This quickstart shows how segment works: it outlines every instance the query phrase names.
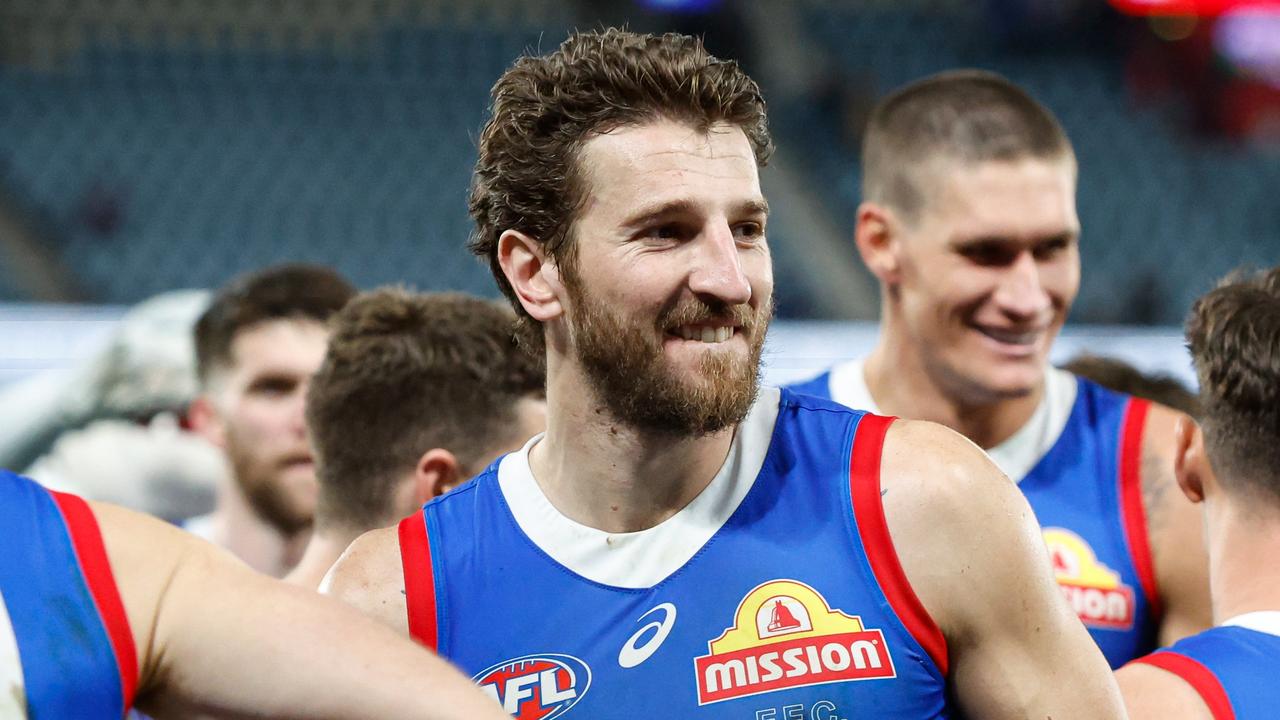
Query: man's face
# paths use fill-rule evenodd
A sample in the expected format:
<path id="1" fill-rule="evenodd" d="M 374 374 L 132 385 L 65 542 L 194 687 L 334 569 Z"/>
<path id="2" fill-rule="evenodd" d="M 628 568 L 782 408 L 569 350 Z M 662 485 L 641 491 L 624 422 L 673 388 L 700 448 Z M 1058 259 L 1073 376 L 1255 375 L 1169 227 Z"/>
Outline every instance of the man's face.
<path id="1" fill-rule="evenodd" d="M 589 192 L 573 228 L 577 264 L 563 269 L 570 338 L 575 356 L 597 396 L 615 419 L 643 431 L 679 435 L 701 435 L 727 428 L 743 419 L 757 391 L 760 354 L 772 310 L 772 267 L 765 235 L 767 212 L 751 147 L 741 129 L 720 123 L 704 133 L 677 122 L 659 121 L 591 138 L 583 147 L 579 160 Z"/>
<path id="2" fill-rule="evenodd" d="M 1050 347 L 1065 320 L 1079 287 L 1078 219 L 1075 204 L 1075 168 L 1073 159 L 1055 160 L 1028 159 L 1012 162 L 987 162 L 969 166 L 944 160 L 933 172 L 927 188 L 931 193 L 918 221 L 902 225 L 898 249 L 900 272 L 897 283 L 890 283 L 890 295 L 899 301 L 901 327 L 908 335 L 909 346 L 923 358 L 928 373 L 944 387 L 975 403 L 1028 395 L 1041 384 Z"/>
<path id="3" fill-rule="evenodd" d="M 310 526 L 316 507 L 317 485 L 311 449 L 306 436 L 304 418 L 304 398 L 309 380 L 319 367 L 324 356 L 328 334 L 323 325 L 311 320 L 269 320 L 241 330 L 232 341 L 230 366 L 219 371 L 210 392 L 221 428 L 222 443 L 232 466 L 234 476 L 256 513 L 287 535 Z"/>

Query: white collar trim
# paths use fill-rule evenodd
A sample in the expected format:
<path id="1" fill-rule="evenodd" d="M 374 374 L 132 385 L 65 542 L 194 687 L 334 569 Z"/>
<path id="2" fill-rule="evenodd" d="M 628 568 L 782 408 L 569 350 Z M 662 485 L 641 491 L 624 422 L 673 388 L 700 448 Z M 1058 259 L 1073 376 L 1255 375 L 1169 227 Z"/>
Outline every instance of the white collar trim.
<path id="1" fill-rule="evenodd" d="M 681 568 L 710 540 L 736 510 L 753 485 L 768 452 L 779 409 L 780 392 L 776 388 L 762 387 L 746 419 L 738 427 L 723 466 L 705 489 L 684 508 L 655 527 L 633 533 L 609 533 L 577 523 L 559 512 L 546 497 L 531 473 L 527 453 L 544 435 L 536 435 L 519 451 L 505 456 L 498 467 L 498 485 L 520 529 L 552 559 L 588 580 L 616 587 L 636 589 L 654 586 Z"/>
<path id="2" fill-rule="evenodd" d="M 1280 637 L 1280 611 L 1255 611 L 1233 617 L 1221 623 L 1224 627 L 1229 626 L 1240 627 Z"/>
<path id="3" fill-rule="evenodd" d="M 1005 474 L 1016 482 L 1020 482 L 1056 443 L 1066 426 L 1078 393 L 1078 383 L 1072 373 L 1049 366 L 1046 370 L 1044 396 L 1029 421 L 1002 443 L 986 450 L 989 456 Z M 865 360 L 855 359 L 837 365 L 830 370 L 829 387 L 833 400 L 848 407 L 865 410 L 877 414 L 884 414 L 875 404 L 865 380 Z"/>

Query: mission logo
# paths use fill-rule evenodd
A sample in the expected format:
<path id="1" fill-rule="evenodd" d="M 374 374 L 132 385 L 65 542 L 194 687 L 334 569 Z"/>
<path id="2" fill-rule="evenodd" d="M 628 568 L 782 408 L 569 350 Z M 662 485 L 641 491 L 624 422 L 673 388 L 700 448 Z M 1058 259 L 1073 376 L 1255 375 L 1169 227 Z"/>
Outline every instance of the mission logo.
<path id="1" fill-rule="evenodd" d="M 721 636 L 708 643 L 708 654 L 695 659 L 699 705 L 703 705 L 741 697 L 799 687 L 845 681 L 891 678 L 897 676 L 881 630 L 864 628 L 860 618 L 830 608 L 824 597 L 806 584 L 793 580 L 774 580 L 760 585 L 750 591 L 738 606 L 733 623 Z"/>
<path id="2" fill-rule="evenodd" d="M 1078 535 L 1062 528 L 1044 528 L 1043 535 L 1048 549 L 1056 580 L 1065 598 L 1085 625 L 1096 628 L 1127 630 L 1133 628 L 1135 599 L 1132 588 L 1122 582 L 1119 574 L 1100 562 L 1091 546 Z"/>

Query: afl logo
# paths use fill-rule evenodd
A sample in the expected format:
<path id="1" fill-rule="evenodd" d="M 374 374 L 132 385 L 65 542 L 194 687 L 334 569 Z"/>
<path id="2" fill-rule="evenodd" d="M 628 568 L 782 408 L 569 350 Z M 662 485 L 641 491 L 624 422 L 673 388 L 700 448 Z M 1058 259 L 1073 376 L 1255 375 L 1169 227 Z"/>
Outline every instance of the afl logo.
<path id="1" fill-rule="evenodd" d="M 549 653 L 523 656 L 494 665 L 472 676 L 482 691 L 503 706 L 505 711 L 520 720 L 549 720 L 563 716 L 585 696 L 591 684 L 591 671 L 584 661 L 570 655 Z"/>

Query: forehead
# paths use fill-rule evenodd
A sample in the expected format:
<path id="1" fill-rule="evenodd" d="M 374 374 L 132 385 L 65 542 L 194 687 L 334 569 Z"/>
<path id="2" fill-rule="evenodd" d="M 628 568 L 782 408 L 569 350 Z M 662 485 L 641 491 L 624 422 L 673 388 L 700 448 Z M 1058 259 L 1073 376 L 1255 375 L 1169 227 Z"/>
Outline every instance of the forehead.
<path id="1" fill-rule="evenodd" d="M 311 374 L 318 368 L 323 358 L 328 338 L 328 330 L 322 323 L 311 319 L 300 318 L 268 320 L 259 322 L 244 328 L 234 335 L 231 345 L 231 362 L 230 371 L 243 373 L 276 372 Z"/>
<path id="2" fill-rule="evenodd" d="M 1076 209 L 1076 166 L 1071 158 L 1049 159 L 1026 158 L 1012 161 L 991 161 L 968 164 L 949 160 L 941 160 L 931 164 L 925 188 L 929 195 L 924 216 L 925 220 L 946 225 L 946 235 L 953 237 L 990 237 L 1014 240 L 1032 240 L 1065 234 L 1079 234 L 1079 222 Z"/>
<path id="3" fill-rule="evenodd" d="M 761 196 L 757 164 L 749 142 L 741 129 L 726 123 L 716 123 L 704 131 L 676 121 L 659 120 L 639 126 L 627 126 L 593 137 L 583 145 L 579 159 L 588 189 L 583 216 L 593 213 L 624 214 L 635 208 L 677 201 L 712 204 L 760 200 Z"/>

